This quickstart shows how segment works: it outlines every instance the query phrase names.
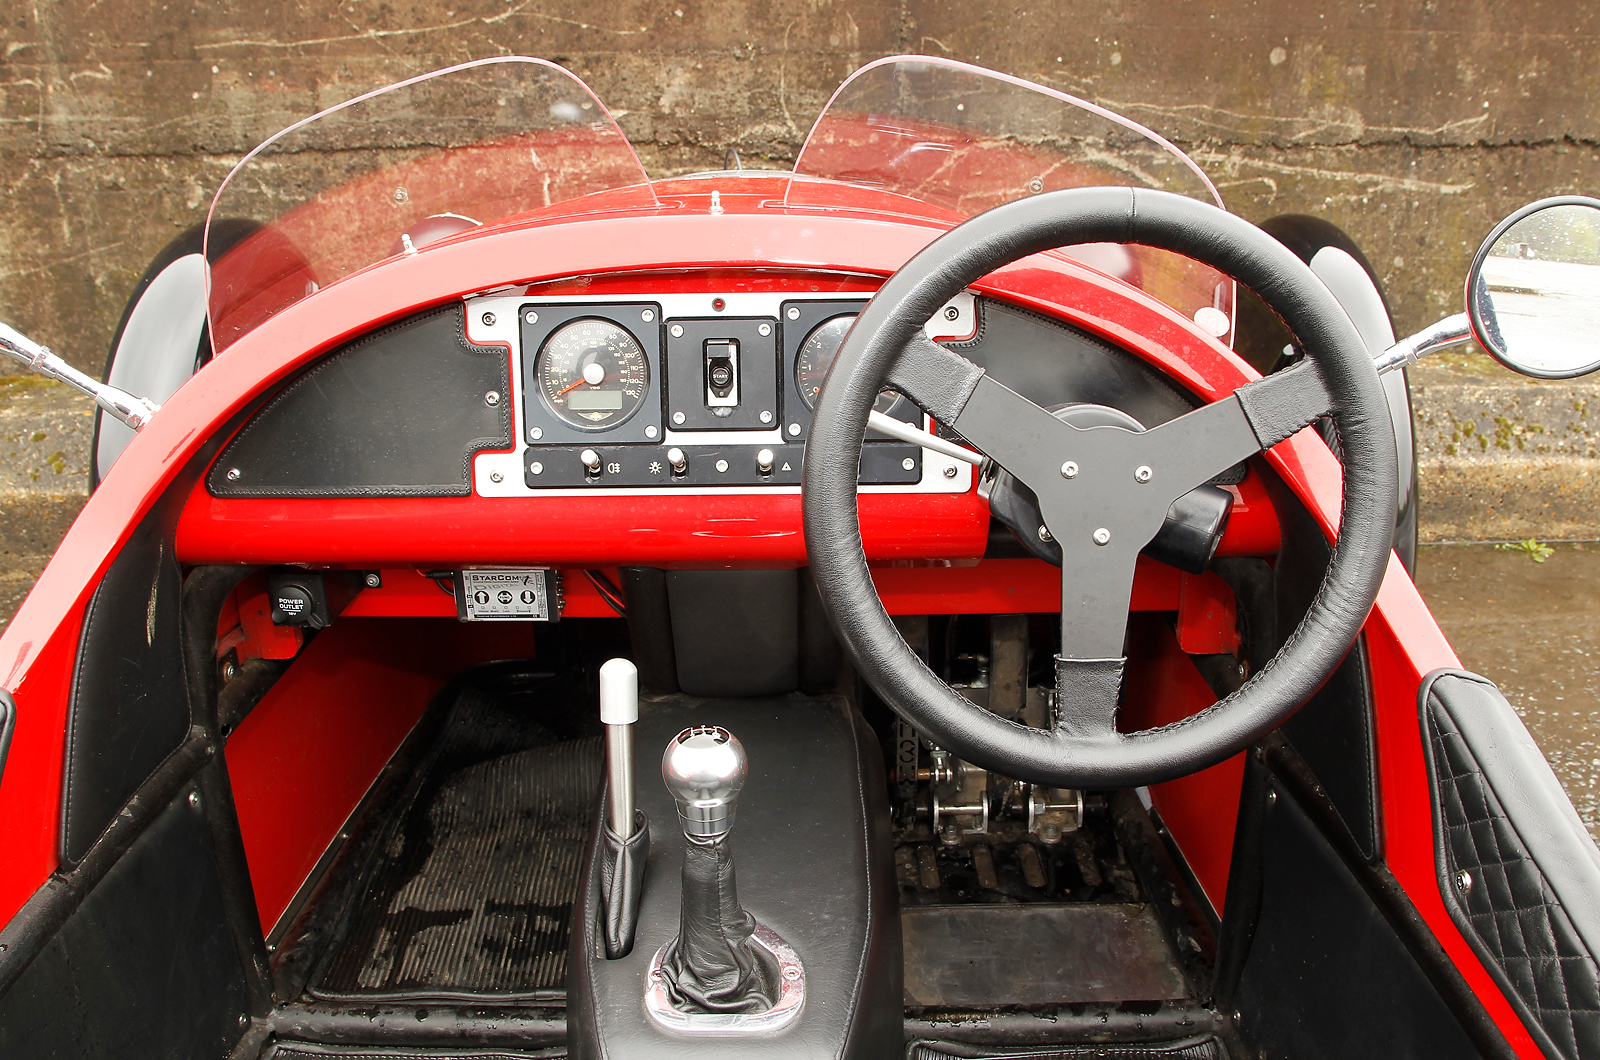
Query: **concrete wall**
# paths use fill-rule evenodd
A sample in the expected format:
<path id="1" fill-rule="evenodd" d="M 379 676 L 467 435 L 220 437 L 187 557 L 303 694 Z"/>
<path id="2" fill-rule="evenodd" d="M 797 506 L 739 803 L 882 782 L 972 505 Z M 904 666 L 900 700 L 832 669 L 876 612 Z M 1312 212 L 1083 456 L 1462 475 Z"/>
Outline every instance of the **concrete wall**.
<path id="1" fill-rule="evenodd" d="M 575 0 L 259 0 L 196 4 L 170 0 L 16 0 L 0 28 L 0 314 L 84 367 L 98 369 L 127 294 L 150 257 L 178 231 L 201 218 L 212 190 L 241 152 L 286 123 L 363 89 L 452 62 L 504 52 L 552 57 L 580 74 L 615 111 L 653 174 L 718 166 L 726 148 L 786 166 L 831 89 L 852 69 L 875 56 L 907 51 L 952 56 L 1055 85 L 1138 118 L 1179 142 L 1215 177 L 1233 209 L 1255 220 L 1285 212 L 1318 212 L 1351 230 L 1386 279 L 1402 330 L 1454 309 L 1467 256 L 1496 218 L 1526 199 L 1555 191 L 1600 193 L 1600 5 L 1560 0 L 1386 0 L 1382 3 L 1282 3 L 1269 0 L 1001 0 L 991 3 L 861 0 L 626 0 L 617 4 Z"/>

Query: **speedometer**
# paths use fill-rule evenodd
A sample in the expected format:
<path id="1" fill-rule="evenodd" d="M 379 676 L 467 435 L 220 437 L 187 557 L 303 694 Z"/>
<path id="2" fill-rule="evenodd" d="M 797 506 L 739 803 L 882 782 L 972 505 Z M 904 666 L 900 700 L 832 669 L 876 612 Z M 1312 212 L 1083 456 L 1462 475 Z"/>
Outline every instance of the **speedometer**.
<path id="1" fill-rule="evenodd" d="M 800 347 L 795 364 L 795 383 L 801 397 L 807 407 L 814 410 L 825 377 L 855 319 L 854 315 L 840 315 L 825 321 L 810 332 Z M 901 396 L 893 390 L 884 390 L 878 397 L 874 405 L 876 412 L 887 413 Z"/>
<path id="2" fill-rule="evenodd" d="M 639 343 L 627 330 L 608 320 L 588 318 L 571 321 L 551 334 L 537 356 L 537 372 L 540 389 L 550 410 L 564 422 L 584 430 L 606 430 L 627 421 L 642 405 L 649 382 L 649 364 Z"/>

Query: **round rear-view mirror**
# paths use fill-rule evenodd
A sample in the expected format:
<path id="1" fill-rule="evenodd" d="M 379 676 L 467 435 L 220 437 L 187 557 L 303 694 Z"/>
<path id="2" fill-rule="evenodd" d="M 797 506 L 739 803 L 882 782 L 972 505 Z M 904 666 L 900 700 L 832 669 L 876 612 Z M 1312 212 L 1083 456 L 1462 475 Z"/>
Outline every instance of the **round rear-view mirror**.
<path id="1" fill-rule="evenodd" d="M 1520 209 L 1498 224 L 1478 251 L 1467 277 L 1466 302 L 1474 339 L 1497 360 L 1516 371 L 1536 377 L 1558 379 L 1582 375 L 1600 368 L 1600 199 L 1566 196 L 1541 200 Z"/>

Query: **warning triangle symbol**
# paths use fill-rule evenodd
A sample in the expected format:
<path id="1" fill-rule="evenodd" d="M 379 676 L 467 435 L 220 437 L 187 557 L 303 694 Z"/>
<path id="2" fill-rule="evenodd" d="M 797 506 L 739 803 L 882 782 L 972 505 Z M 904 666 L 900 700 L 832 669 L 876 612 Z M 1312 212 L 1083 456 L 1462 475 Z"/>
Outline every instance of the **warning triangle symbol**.
<path id="1" fill-rule="evenodd" d="M 782 467 L 781 471 L 782 470 L 786 472 L 791 470 L 791 465 L 787 462 L 785 462 Z"/>

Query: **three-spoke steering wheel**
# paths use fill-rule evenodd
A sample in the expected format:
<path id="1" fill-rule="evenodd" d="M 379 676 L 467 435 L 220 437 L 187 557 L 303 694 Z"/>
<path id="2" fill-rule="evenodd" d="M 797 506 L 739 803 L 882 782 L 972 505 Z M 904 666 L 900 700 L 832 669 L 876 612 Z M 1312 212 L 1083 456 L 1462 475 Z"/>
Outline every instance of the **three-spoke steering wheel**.
<path id="1" fill-rule="evenodd" d="M 1268 234 L 1220 209 L 1172 194 L 1123 188 L 1083 188 L 1049 193 L 994 208 L 939 237 L 892 276 L 860 314 L 836 358 L 815 411 L 804 463 L 804 521 L 810 562 L 826 608 L 854 664 L 881 697 L 938 745 L 982 767 L 1035 784 L 1100 789 L 1150 784 L 1203 769 L 1241 750 L 1281 723 L 1312 695 L 1347 653 L 1375 601 L 1392 549 L 1397 472 L 1391 420 L 1372 359 L 1347 315 L 1305 264 Z M 1298 366 L 1240 387 L 1231 395 L 1142 433 L 1114 426 L 1073 427 L 996 381 L 963 357 L 922 337 L 921 326 L 950 298 L 984 275 L 1032 253 L 1066 245 L 1099 242 L 1142 244 L 1181 253 L 1229 274 L 1257 293 L 1286 323 L 1310 357 Z M 912 652 L 887 615 L 868 571 L 857 514 L 857 470 L 869 409 L 885 386 L 900 391 L 997 462 L 1037 495 L 1044 522 L 1062 552 L 1061 638 L 1054 728 L 1036 729 L 990 714 L 948 687 Z M 1118 733 L 1115 714 L 1125 660 L 1122 653 L 1137 554 L 1160 529 L 1174 500 L 1247 457 L 1270 448 L 1325 415 L 1333 417 L 1342 444 L 1344 469 L 1341 526 L 1324 580 L 1305 616 L 1273 659 L 1230 696 L 1181 722 L 1140 732 Z"/>

